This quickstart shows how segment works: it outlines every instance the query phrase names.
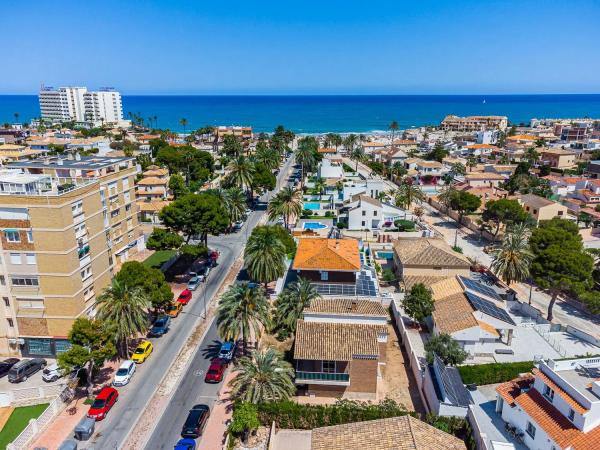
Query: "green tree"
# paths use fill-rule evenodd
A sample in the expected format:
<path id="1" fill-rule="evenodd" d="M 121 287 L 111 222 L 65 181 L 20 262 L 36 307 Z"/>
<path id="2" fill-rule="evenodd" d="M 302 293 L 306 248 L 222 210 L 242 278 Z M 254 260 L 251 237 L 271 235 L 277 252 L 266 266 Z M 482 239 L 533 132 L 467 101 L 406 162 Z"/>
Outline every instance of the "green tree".
<path id="1" fill-rule="evenodd" d="M 225 135 L 223 139 L 223 146 L 222 153 L 230 157 L 234 158 L 238 158 L 242 155 L 243 151 L 243 147 L 241 141 L 237 136 L 231 135 Z"/>
<path id="2" fill-rule="evenodd" d="M 358 141 L 358 137 L 354 134 L 349 134 L 343 139 L 343 143 L 345 152 L 348 156 L 352 155 L 353 152 L 356 146 Z"/>
<path id="3" fill-rule="evenodd" d="M 407 170 L 404 166 L 401 161 L 397 161 L 392 164 L 391 171 L 391 173 L 397 177 L 401 177 L 407 174 Z"/>
<path id="4" fill-rule="evenodd" d="M 172 191 L 174 199 L 176 199 L 188 193 L 188 190 L 186 186 L 184 178 L 178 174 L 174 174 L 170 176 L 168 187 Z"/>
<path id="5" fill-rule="evenodd" d="M 287 400 L 295 393 L 296 389 L 294 383 L 294 371 L 292 365 L 284 359 L 284 355 L 273 348 L 269 348 L 265 351 L 255 351 L 251 357 L 242 357 L 234 368 L 235 377 L 231 380 L 231 393 L 233 398 L 256 404 L 274 401 Z"/>
<path id="6" fill-rule="evenodd" d="M 241 335 L 244 351 L 246 350 L 249 337 L 252 332 L 257 340 L 260 336 L 263 328 L 269 324 L 269 304 L 262 287 L 253 287 L 246 282 L 241 282 L 231 286 L 223 295 L 217 309 L 217 322 L 219 333 L 224 339 L 231 340 L 235 340 Z"/>
<path id="7" fill-rule="evenodd" d="M 261 234 L 270 234 L 276 236 L 279 241 L 283 244 L 285 249 L 285 253 L 289 259 L 293 259 L 296 249 L 296 242 L 293 237 L 287 231 L 283 226 L 276 224 L 272 225 L 257 225 L 251 233 L 256 235 Z"/>
<path id="8" fill-rule="evenodd" d="M 86 368 L 87 378 L 87 387 L 88 397 L 92 395 L 93 385 L 93 377 L 95 368 L 102 366 L 106 360 L 110 359 L 116 355 L 116 349 L 113 342 L 112 331 L 108 328 L 104 322 L 87 318 L 81 317 L 75 320 L 69 332 L 68 339 L 71 344 L 70 349 L 58 355 L 58 365 L 63 372 L 68 372 L 77 366 Z"/>
<path id="9" fill-rule="evenodd" d="M 465 165 L 459 162 L 452 164 L 451 171 L 454 175 L 463 176 L 466 174 L 466 169 Z"/>
<path id="10" fill-rule="evenodd" d="M 407 177 L 408 178 L 403 179 L 399 186 L 397 193 L 403 201 L 404 206 L 408 209 L 410 209 L 413 203 L 420 203 L 425 200 L 425 195 L 423 191 L 420 186 L 414 183 L 412 179 Z"/>
<path id="11" fill-rule="evenodd" d="M 260 425 L 257 408 L 254 404 L 247 402 L 237 402 L 234 406 L 232 417 L 232 421 L 228 429 L 233 433 L 238 435 L 257 430 Z"/>
<path id="12" fill-rule="evenodd" d="M 183 238 L 176 233 L 174 233 L 162 228 L 157 228 L 155 227 L 149 237 L 146 243 L 146 247 L 151 250 L 165 250 L 176 249 L 180 247 L 183 242 Z"/>
<path id="13" fill-rule="evenodd" d="M 469 156 L 467 159 L 467 167 L 469 168 L 469 172 L 471 172 L 474 166 L 475 167 L 476 167 L 478 163 L 478 159 L 474 156 Z"/>
<path id="14" fill-rule="evenodd" d="M 297 320 L 301 318 L 303 310 L 310 305 L 310 301 L 321 298 L 316 289 L 306 278 L 299 278 L 296 282 L 292 283 L 280 293 L 275 302 L 275 308 L 274 317 L 275 325 L 279 334 L 285 337 L 290 333 L 295 333 Z"/>
<path id="15" fill-rule="evenodd" d="M 163 223 L 170 231 L 183 234 L 185 237 L 185 242 L 188 243 L 192 236 L 199 235 L 202 243 L 207 244 L 207 240 L 208 234 L 217 235 L 224 232 L 229 225 L 229 216 L 224 204 L 220 203 L 216 196 L 206 193 L 188 194 L 180 198 L 163 208 L 159 215 Z"/>
<path id="16" fill-rule="evenodd" d="M 188 120 L 186 118 L 182 118 L 179 120 L 179 124 L 183 127 L 183 131 L 185 135 L 186 133 L 186 128 L 188 124 Z"/>
<path id="17" fill-rule="evenodd" d="M 399 129 L 399 125 L 397 121 L 393 121 L 389 124 L 388 128 L 391 132 L 391 145 L 393 148 L 394 144 L 395 136 L 396 133 Z"/>
<path id="18" fill-rule="evenodd" d="M 586 228 L 590 228 L 589 227 L 593 220 L 591 216 L 588 213 L 582 212 L 577 216 L 577 223 L 582 222 L 584 223 Z"/>
<path id="19" fill-rule="evenodd" d="M 98 319 L 107 323 L 110 328 L 114 330 L 114 337 L 121 356 L 125 358 L 129 358 L 129 339 L 140 334 L 145 334 L 149 326 L 147 311 L 151 306 L 150 298 L 139 288 L 131 288 L 115 279 L 113 279 L 111 285 L 104 289 L 103 293 L 97 298 L 96 306 Z"/>
<path id="20" fill-rule="evenodd" d="M 458 212 L 459 216 L 458 224 L 462 223 L 462 219 L 465 214 L 469 214 L 475 212 L 481 205 L 481 199 L 477 196 L 468 192 L 464 191 L 455 191 L 450 200 L 450 208 Z"/>
<path id="21" fill-rule="evenodd" d="M 511 224 L 522 223 L 526 221 L 528 217 L 528 213 L 523 208 L 517 200 L 507 199 L 500 199 L 498 200 L 491 200 L 486 203 L 485 208 L 482 214 L 482 220 L 486 222 L 492 222 L 495 226 L 494 237 L 498 236 L 501 224 L 507 226 Z"/>
<path id="22" fill-rule="evenodd" d="M 285 229 L 289 231 L 289 221 L 291 216 L 299 217 L 302 211 L 302 201 L 303 197 L 302 190 L 298 190 L 288 187 L 284 187 L 270 200 L 268 207 L 268 214 L 269 220 L 277 220 L 281 215 L 284 220 Z"/>
<path id="23" fill-rule="evenodd" d="M 426 359 L 429 364 L 432 364 L 434 359 L 434 354 L 441 358 L 444 364 L 455 366 L 461 364 L 467 358 L 468 354 L 461 346 L 461 345 L 448 334 L 442 334 L 431 337 L 425 345 Z"/>
<path id="24" fill-rule="evenodd" d="M 283 244 L 275 234 L 266 232 L 254 230 L 248 240 L 244 253 L 244 262 L 249 275 L 253 280 L 264 283 L 266 290 L 268 283 L 276 280 L 284 275 L 286 270 L 285 259 L 286 250 Z"/>
<path id="25" fill-rule="evenodd" d="M 530 232 L 525 224 L 521 223 L 512 227 L 505 235 L 501 247 L 492 254 L 491 270 L 509 286 L 513 282 L 521 282 L 527 280 L 530 274 L 529 268 L 534 256 L 529 247 L 529 240 Z"/>
<path id="26" fill-rule="evenodd" d="M 268 167 L 261 163 L 256 163 L 254 166 L 254 173 L 252 179 L 252 187 L 254 191 L 261 193 L 275 189 L 276 185 L 276 177 Z"/>
<path id="27" fill-rule="evenodd" d="M 257 163 L 261 164 L 265 167 L 270 171 L 275 170 L 279 165 L 280 159 L 280 155 L 277 149 L 268 146 L 267 142 L 262 140 L 257 143 L 256 147 L 255 158 Z"/>
<path id="28" fill-rule="evenodd" d="M 116 274 L 115 279 L 121 284 L 131 289 L 140 289 L 144 296 L 148 298 L 155 309 L 163 309 L 173 301 L 173 293 L 162 272 L 158 269 L 148 267 L 142 263 L 137 261 L 128 261 L 123 264 L 119 272 Z"/>
<path id="29" fill-rule="evenodd" d="M 359 162 L 364 162 L 366 159 L 366 155 L 364 149 L 361 147 L 355 147 L 351 152 L 350 154 L 350 158 L 354 160 L 356 162 L 355 171 L 358 172 L 358 166 Z"/>
<path id="30" fill-rule="evenodd" d="M 229 172 L 229 177 L 233 185 L 242 189 L 244 189 L 248 192 L 249 196 L 252 189 L 253 179 L 255 172 L 255 167 L 252 161 L 243 156 L 240 156 L 230 162 L 227 168 Z"/>
<path id="31" fill-rule="evenodd" d="M 411 288 L 410 293 L 407 294 L 402 301 L 402 307 L 409 317 L 414 321 L 421 324 L 425 318 L 431 315 L 434 309 L 434 302 L 431 290 L 422 283 L 417 283 Z"/>
<path id="32" fill-rule="evenodd" d="M 448 156 L 449 152 L 446 149 L 441 141 L 438 141 L 432 150 L 424 156 L 425 161 L 426 160 L 442 162 L 443 159 Z"/>
<path id="33" fill-rule="evenodd" d="M 246 197 L 244 193 L 240 188 L 236 187 L 232 187 L 224 190 L 224 202 L 230 219 L 230 223 L 239 221 L 245 216 L 246 206 Z"/>
<path id="34" fill-rule="evenodd" d="M 307 136 L 300 139 L 298 143 L 298 148 L 296 151 L 296 159 L 301 165 L 301 184 L 303 185 L 306 172 L 313 169 L 317 161 L 317 156 L 319 145 L 315 138 L 311 136 Z"/>

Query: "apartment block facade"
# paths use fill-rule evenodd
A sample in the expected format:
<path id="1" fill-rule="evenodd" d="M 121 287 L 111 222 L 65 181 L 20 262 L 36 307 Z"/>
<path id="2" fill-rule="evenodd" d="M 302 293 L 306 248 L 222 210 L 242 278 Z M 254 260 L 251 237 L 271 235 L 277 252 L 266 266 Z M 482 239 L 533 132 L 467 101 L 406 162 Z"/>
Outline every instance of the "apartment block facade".
<path id="1" fill-rule="evenodd" d="M 133 158 L 89 158 L 32 160 L 16 163 L 0 174 L 0 295 L 0 355 L 54 356 L 68 348 L 67 336 L 73 322 L 79 316 L 95 316 L 95 299 L 110 282 L 120 264 L 143 248 L 144 240 L 138 225 L 134 188 L 136 168 Z"/>
<path id="2" fill-rule="evenodd" d="M 461 117 L 453 115 L 447 115 L 441 123 L 442 129 L 448 131 L 469 132 L 473 132 L 491 130 L 505 130 L 508 125 L 508 118 L 505 116 L 473 116 Z"/>
<path id="3" fill-rule="evenodd" d="M 61 87 L 56 89 L 47 87 L 40 90 L 39 100 L 42 119 L 65 122 L 73 120 L 79 122 L 89 121 L 96 123 L 118 123 L 123 121 L 123 115 L 122 102 L 120 93 L 111 88 L 105 88 L 98 91 L 88 91 L 86 87 Z"/>

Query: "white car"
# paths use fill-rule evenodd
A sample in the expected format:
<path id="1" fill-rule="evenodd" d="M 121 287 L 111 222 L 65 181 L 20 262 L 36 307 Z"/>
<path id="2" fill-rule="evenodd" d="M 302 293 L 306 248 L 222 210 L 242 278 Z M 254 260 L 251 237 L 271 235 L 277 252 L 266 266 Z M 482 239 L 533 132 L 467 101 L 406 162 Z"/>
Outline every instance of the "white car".
<path id="1" fill-rule="evenodd" d="M 113 382 L 113 386 L 123 386 L 128 384 L 136 369 L 136 364 L 131 360 L 125 360 L 121 365 L 115 374 Z"/>

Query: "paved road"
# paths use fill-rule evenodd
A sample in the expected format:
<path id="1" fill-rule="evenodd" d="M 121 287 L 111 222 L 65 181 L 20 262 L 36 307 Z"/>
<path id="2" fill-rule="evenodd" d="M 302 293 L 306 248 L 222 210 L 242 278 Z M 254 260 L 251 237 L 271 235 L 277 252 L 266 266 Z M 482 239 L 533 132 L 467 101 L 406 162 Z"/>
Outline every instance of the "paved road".
<path id="1" fill-rule="evenodd" d="M 156 347 L 146 363 L 139 366 L 131 383 L 123 388 L 119 388 L 119 400 L 104 421 L 98 423 L 96 427 L 97 434 L 93 440 L 94 448 L 111 449 L 120 448 L 165 374 L 173 362 L 195 325 L 198 317 L 202 315 L 204 310 L 204 289 L 208 302 L 213 297 L 222 283 L 234 262 L 240 254 L 250 232 L 258 223 L 265 212 L 266 203 L 252 212 L 240 232 L 209 238 L 209 247 L 217 249 L 221 252 L 218 265 L 211 273 L 206 283 L 194 293 L 194 297 L 179 317 L 173 320 L 169 333 L 161 338 L 151 339 Z M 147 449 L 171 448 L 176 441 L 188 411 L 193 404 L 200 403 L 213 404 L 210 400 L 215 398 L 221 385 L 208 385 L 203 382 L 203 376 L 194 375 L 207 370 L 209 360 L 201 352 L 217 338 L 214 324 L 209 329 L 188 370 L 182 379 L 182 383 L 163 417 L 156 429 L 157 437 L 152 436 Z M 292 162 L 291 158 L 283 166 L 278 177 L 277 189 L 286 184 Z M 261 200 L 266 202 L 271 194 L 265 194 Z"/>

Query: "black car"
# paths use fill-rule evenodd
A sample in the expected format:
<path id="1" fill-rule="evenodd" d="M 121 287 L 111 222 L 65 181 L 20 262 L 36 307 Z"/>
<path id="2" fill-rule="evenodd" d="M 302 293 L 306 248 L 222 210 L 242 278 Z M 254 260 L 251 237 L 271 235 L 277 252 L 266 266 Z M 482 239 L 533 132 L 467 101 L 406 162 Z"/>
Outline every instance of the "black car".
<path id="1" fill-rule="evenodd" d="M 18 362 L 19 362 L 19 359 L 15 358 L 10 358 L 0 362 L 0 377 L 4 376 L 9 372 L 10 368 Z"/>
<path id="2" fill-rule="evenodd" d="M 185 438 L 191 438 L 196 439 L 201 435 L 209 416 L 210 410 L 208 406 L 203 404 L 193 406 L 193 407 L 190 411 L 181 432 L 181 436 Z"/>

